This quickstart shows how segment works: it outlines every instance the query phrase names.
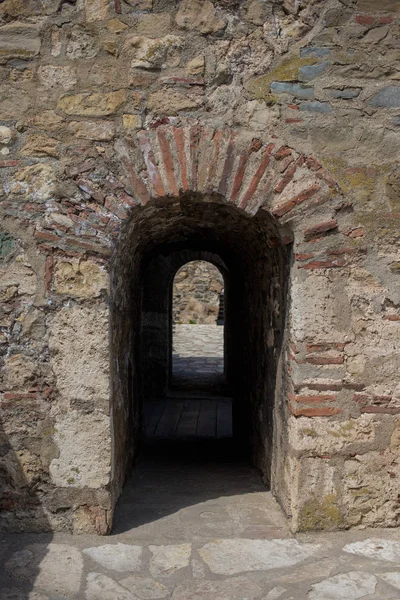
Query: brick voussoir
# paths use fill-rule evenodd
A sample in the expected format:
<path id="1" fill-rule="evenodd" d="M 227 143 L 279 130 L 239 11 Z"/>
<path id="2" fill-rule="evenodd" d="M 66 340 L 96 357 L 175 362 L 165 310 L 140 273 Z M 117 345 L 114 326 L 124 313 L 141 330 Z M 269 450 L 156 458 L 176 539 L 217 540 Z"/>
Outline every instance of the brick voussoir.
<path id="1" fill-rule="evenodd" d="M 226 151 L 226 156 L 218 188 L 218 192 L 223 196 L 226 197 L 230 176 L 233 168 L 235 157 L 235 147 L 234 145 L 235 133 L 231 131 Z"/>
<path id="2" fill-rule="evenodd" d="M 143 130 L 137 133 L 139 142 L 144 158 L 146 164 L 149 181 L 154 196 L 159 197 L 165 196 L 165 190 L 155 159 L 152 145 L 150 132 Z"/>
<path id="3" fill-rule="evenodd" d="M 267 168 L 270 163 L 271 152 L 273 151 L 274 145 L 272 142 L 263 149 L 263 153 L 259 165 L 250 182 L 247 190 L 241 199 L 239 205 L 240 208 L 245 209 L 256 191 L 261 180 Z"/>
<path id="4" fill-rule="evenodd" d="M 313 196 L 320 191 L 321 185 L 315 184 L 304 190 L 280 206 L 279 206 L 272 211 L 275 216 L 279 217 L 283 216 L 289 212 L 294 208 Z"/>
<path id="5" fill-rule="evenodd" d="M 189 166 L 189 170 L 191 182 L 191 191 L 198 191 L 198 159 L 199 145 L 200 139 L 202 135 L 202 129 L 201 125 L 197 124 L 190 128 L 189 133 L 189 155 L 190 161 Z"/>
<path id="6" fill-rule="evenodd" d="M 185 146 L 185 140 L 184 129 L 177 127 L 173 127 L 172 131 L 175 143 L 178 163 L 179 167 L 180 175 L 180 180 L 179 189 L 186 193 L 189 189 L 188 172 L 188 167 Z"/>
<path id="7" fill-rule="evenodd" d="M 198 159 L 198 172 L 197 177 L 198 191 L 204 193 L 206 192 L 208 176 L 208 172 L 210 165 L 210 150 L 212 141 L 214 137 L 215 129 L 213 128 L 203 128 L 199 144 Z"/>
<path id="8" fill-rule="evenodd" d="M 223 132 L 220 130 L 216 130 L 214 134 L 212 141 L 211 159 L 208 171 L 206 184 L 205 191 L 209 193 L 213 191 L 217 187 L 216 182 L 216 178 L 218 171 L 218 167 L 220 160 L 220 155 L 221 147 L 223 139 Z"/>
<path id="9" fill-rule="evenodd" d="M 165 177 L 168 187 L 169 194 L 175 197 L 179 196 L 179 190 L 178 185 L 176 180 L 174 162 L 169 141 L 167 137 L 167 131 L 165 126 L 159 126 L 156 131 L 158 138 L 162 158 L 164 165 L 164 169 Z"/>

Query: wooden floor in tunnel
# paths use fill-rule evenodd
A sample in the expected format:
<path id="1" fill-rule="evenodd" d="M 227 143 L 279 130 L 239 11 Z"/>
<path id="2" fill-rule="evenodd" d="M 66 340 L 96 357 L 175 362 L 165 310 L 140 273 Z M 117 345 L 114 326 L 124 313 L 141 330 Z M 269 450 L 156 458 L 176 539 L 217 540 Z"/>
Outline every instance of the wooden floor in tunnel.
<path id="1" fill-rule="evenodd" d="M 197 438 L 220 439 L 232 437 L 232 399 L 224 397 L 201 398 L 169 397 L 167 398 L 150 400 L 145 403 L 145 420 L 146 438 L 151 439 L 186 439 Z"/>

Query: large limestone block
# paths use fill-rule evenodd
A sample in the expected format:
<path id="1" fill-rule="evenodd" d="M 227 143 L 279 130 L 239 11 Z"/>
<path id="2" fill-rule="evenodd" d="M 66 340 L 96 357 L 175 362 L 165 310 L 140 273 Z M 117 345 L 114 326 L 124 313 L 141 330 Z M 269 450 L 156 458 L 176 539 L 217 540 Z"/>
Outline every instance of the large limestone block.
<path id="1" fill-rule="evenodd" d="M 70 32 L 66 52 L 67 58 L 71 60 L 85 60 L 94 58 L 97 54 L 99 50 L 98 40 L 85 29 L 79 26 L 74 26 Z"/>
<path id="2" fill-rule="evenodd" d="M 98 297 L 101 292 L 106 290 L 108 285 L 108 279 L 106 271 L 102 266 L 90 261 L 59 261 L 54 270 L 54 290 L 60 294 L 74 296 L 80 298 Z"/>
<path id="3" fill-rule="evenodd" d="M 86 487 L 98 489 L 105 486 L 109 483 L 111 466 L 110 421 L 109 417 L 97 411 L 87 414 L 77 411 L 68 411 L 70 412 L 58 415 L 55 424 L 55 432 L 54 440 L 59 450 L 59 457 L 51 461 L 50 468 L 51 481 L 57 486 L 64 487 Z"/>
<path id="4" fill-rule="evenodd" d="M 72 115 L 101 116 L 107 116 L 116 113 L 121 106 L 127 101 L 127 94 L 125 90 L 119 90 L 108 93 L 83 93 L 62 97 L 58 104 L 58 108 L 67 114 Z"/>
<path id="5" fill-rule="evenodd" d="M 50 137 L 38 134 L 28 135 L 24 145 L 21 150 L 21 154 L 24 156 L 31 156 L 44 157 L 48 156 L 53 157 L 58 157 L 59 155 L 57 148 L 59 142 L 55 139 Z"/>
<path id="6" fill-rule="evenodd" d="M 3 301 L 8 299 L 9 297 L 19 295 L 28 295 L 33 296 L 37 290 L 37 279 L 34 271 L 22 253 L 15 258 L 15 260 L 0 266 L 0 294 Z"/>
<path id="7" fill-rule="evenodd" d="M 37 164 L 24 167 L 15 172 L 8 182 L 6 182 L 5 187 L 7 192 L 12 194 L 24 196 L 26 200 L 35 201 L 45 201 L 49 199 L 54 195 L 56 187 L 56 177 L 52 166 L 48 164 Z"/>
<path id="8" fill-rule="evenodd" d="M 200 102 L 190 98 L 188 96 L 172 90 L 161 90 L 150 94 L 147 104 L 148 110 L 155 113 L 160 114 L 174 115 L 183 110 L 192 110 L 197 108 L 200 106 Z"/>
<path id="9" fill-rule="evenodd" d="M 184 43 L 184 38 L 173 35 L 167 35 L 163 37 L 155 39 L 136 35 L 132 35 L 127 38 L 124 45 L 124 52 L 128 53 L 132 58 L 131 68 L 143 68 L 147 69 L 173 67 L 179 65 L 180 58 Z"/>
<path id="10" fill-rule="evenodd" d="M 41 40 L 39 34 L 39 26 L 35 24 L 24 23 L 16 21 L 0 27 L 0 63 L 4 63 L 11 59 L 29 59 L 39 54 L 41 46 Z"/>
<path id="11" fill-rule="evenodd" d="M 305 278 L 295 277 L 292 282 L 291 294 L 292 298 L 292 327 L 298 339 L 304 339 L 308 338 L 316 340 L 342 341 L 344 332 L 348 332 L 350 311 L 347 295 L 343 293 L 345 280 L 341 281 L 339 275 L 334 282 L 325 275 L 310 274 Z"/>
<path id="12" fill-rule="evenodd" d="M 310 455 L 330 454 L 344 452 L 348 453 L 368 449 L 374 444 L 379 436 L 379 427 L 381 420 L 376 415 L 364 414 L 357 419 L 351 419 L 344 421 L 331 421 L 321 417 L 315 417 L 311 420 L 306 417 L 289 419 L 289 442 L 291 447 L 295 452 Z"/>
<path id="13" fill-rule="evenodd" d="M 85 0 L 85 13 L 86 21 L 90 22 L 98 20 L 105 20 L 110 18 L 113 16 L 113 12 L 111 9 L 111 4 L 110 0 Z"/>
<path id="14" fill-rule="evenodd" d="M 69 128 L 77 138 L 98 141 L 110 141 L 115 136 L 115 127 L 113 122 L 103 120 L 101 121 L 74 121 L 69 124 Z"/>
<path id="15" fill-rule="evenodd" d="M 398 525 L 398 518 L 399 512 L 398 501 L 400 469 L 397 458 L 399 456 L 388 451 L 373 451 L 358 455 L 348 460 L 344 463 L 342 502 L 346 509 L 348 526 L 373 526 L 392 527 Z"/>
<path id="16" fill-rule="evenodd" d="M 7 390 L 16 389 L 23 390 L 27 387 L 32 386 L 34 382 L 37 369 L 37 364 L 22 354 L 13 354 L 7 357 L 4 364 L 4 383 Z"/>
<path id="17" fill-rule="evenodd" d="M 49 341 L 52 365 L 57 381 L 57 389 L 64 406 L 74 406 L 87 409 L 102 409 L 108 413 L 109 393 L 109 351 L 108 328 L 108 312 L 106 307 L 100 303 L 91 307 L 68 305 L 61 309 L 50 322 L 49 327 L 50 332 Z"/>
<path id="18" fill-rule="evenodd" d="M 69 66 L 42 65 L 38 70 L 38 74 L 40 81 L 44 87 L 48 89 L 60 87 L 67 91 L 74 87 L 77 82 L 76 70 Z"/>
<path id="19" fill-rule="evenodd" d="M 176 22 L 178 26 L 184 29 L 199 31 L 200 33 L 205 34 L 215 33 L 223 29 L 226 25 L 226 21 L 222 18 L 219 15 L 211 1 L 207 0 L 183 0 L 178 11 L 176 18 Z"/>

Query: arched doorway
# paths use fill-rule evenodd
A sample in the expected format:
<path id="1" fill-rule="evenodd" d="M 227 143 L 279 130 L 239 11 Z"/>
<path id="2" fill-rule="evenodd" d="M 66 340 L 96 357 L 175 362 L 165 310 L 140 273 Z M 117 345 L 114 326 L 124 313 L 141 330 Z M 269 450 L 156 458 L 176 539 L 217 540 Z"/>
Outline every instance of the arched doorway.
<path id="1" fill-rule="evenodd" d="M 176 273 L 173 281 L 172 298 L 172 387 L 180 389 L 218 390 L 223 388 L 225 383 L 224 346 L 224 278 L 218 268 L 208 261 L 190 261 L 181 267 Z"/>
<path id="2" fill-rule="evenodd" d="M 274 427 L 274 411 L 277 389 L 281 384 L 278 367 L 284 334 L 286 288 L 290 258 L 290 246 L 280 242 L 280 235 L 275 221 L 268 213 L 260 212 L 253 218 L 234 206 L 226 204 L 219 195 L 187 194 L 176 200 L 166 199 L 135 210 L 136 214 L 125 231 L 125 242 L 115 268 L 115 307 L 128 301 L 130 313 L 115 311 L 113 323 L 114 353 L 120 365 L 129 357 L 132 376 L 131 395 L 113 417 L 119 424 L 119 456 L 116 462 L 117 468 L 127 467 L 145 439 L 144 403 L 154 399 L 167 399 L 171 389 L 172 291 L 174 277 L 182 266 L 193 260 L 206 260 L 217 266 L 224 275 L 225 307 L 225 362 L 226 383 L 232 403 L 234 445 L 263 473 L 265 483 L 270 483 Z M 121 377 L 116 380 L 123 384 Z"/>

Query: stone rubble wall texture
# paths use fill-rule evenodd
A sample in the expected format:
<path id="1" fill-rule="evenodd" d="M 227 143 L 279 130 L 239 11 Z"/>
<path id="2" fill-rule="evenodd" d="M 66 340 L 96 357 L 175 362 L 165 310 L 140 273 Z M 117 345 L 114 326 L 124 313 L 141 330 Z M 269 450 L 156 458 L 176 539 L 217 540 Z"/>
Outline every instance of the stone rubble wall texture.
<path id="1" fill-rule="evenodd" d="M 110 425 L 110 384 L 108 343 L 110 258 L 125 224 L 138 206 L 190 192 L 220 194 L 221 201 L 235 205 L 250 216 L 268 210 L 278 225 L 277 244 L 293 244 L 285 348 L 277 363 L 282 384 L 277 387 L 272 487 L 294 530 L 399 525 L 400 431 L 399 335 L 400 101 L 399 0 L 94 0 L 6 0 L 0 4 L 0 39 L 1 315 L 1 502 L 2 528 L 108 532 L 114 506 L 124 475 L 115 473 L 120 420 Z M 111 360 L 111 372 L 116 378 L 126 367 Z M 112 401 L 120 406 L 121 385 Z"/>
<path id="2" fill-rule="evenodd" d="M 203 261 L 193 261 L 181 267 L 174 278 L 173 297 L 173 322 L 185 324 L 191 323 L 200 324 L 216 324 L 219 311 L 220 301 L 220 295 L 224 287 L 223 277 L 219 270 L 210 263 Z"/>

